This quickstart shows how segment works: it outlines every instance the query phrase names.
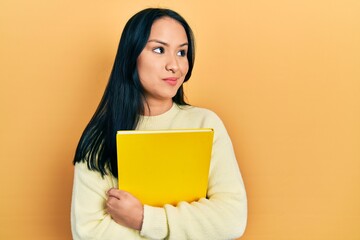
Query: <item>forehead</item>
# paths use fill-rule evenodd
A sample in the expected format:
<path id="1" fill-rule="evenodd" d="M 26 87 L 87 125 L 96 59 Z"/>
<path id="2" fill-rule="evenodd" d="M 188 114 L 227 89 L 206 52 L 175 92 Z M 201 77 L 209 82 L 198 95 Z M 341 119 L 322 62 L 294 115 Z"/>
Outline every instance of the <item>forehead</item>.
<path id="1" fill-rule="evenodd" d="M 151 28 L 150 37 L 149 35 L 149 40 L 153 40 L 154 39 L 163 41 L 169 43 L 173 43 L 175 44 L 180 42 L 180 44 L 187 43 L 188 41 L 186 33 L 184 27 L 177 21 L 169 17 L 162 17 L 164 18 L 157 19 L 153 24 Z"/>

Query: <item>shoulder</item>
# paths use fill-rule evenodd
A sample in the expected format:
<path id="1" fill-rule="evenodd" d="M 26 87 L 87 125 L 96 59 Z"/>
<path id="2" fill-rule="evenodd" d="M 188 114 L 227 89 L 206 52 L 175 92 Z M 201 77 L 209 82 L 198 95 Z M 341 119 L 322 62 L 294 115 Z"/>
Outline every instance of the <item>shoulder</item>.
<path id="1" fill-rule="evenodd" d="M 217 114 L 213 111 L 209 109 L 195 106 L 189 105 L 181 105 L 177 107 L 181 110 L 179 112 L 182 114 L 186 115 L 189 117 L 207 119 L 205 120 L 221 121 Z"/>
<path id="2" fill-rule="evenodd" d="M 89 177 L 99 179 L 101 179 L 101 175 L 100 172 L 92 170 L 90 170 L 86 161 L 82 161 L 75 164 L 74 168 L 75 172 L 75 177 L 83 178 L 87 178 Z"/>
<path id="3" fill-rule="evenodd" d="M 111 185 L 112 186 L 116 185 L 116 179 L 107 168 L 106 170 L 106 174 L 104 175 L 100 175 L 102 174 L 98 171 L 93 169 L 90 169 L 87 163 L 88 162 L 83 161 L 79 162 L 74 165 L 74 178 L 77 179 L 83 179 L 81 180 L 86 182 L 90 181 L 93 181 L 99 183 L 103 182 L 107 185 Z"/>
<path id="4" fill-rule="evenodd" d="M 187 122 L 191 125 L 195 127 L 212 128 L 214 129 L 217 134 L 223 135 L 223 134 L 227 135 L 227 132 L 223 122 L 217 114 L 213 111 L 209 109 L 195 106 L 177 106 L 180 108 L 179 115 L 178 117 L 182 120 L 181 121 Z"/>

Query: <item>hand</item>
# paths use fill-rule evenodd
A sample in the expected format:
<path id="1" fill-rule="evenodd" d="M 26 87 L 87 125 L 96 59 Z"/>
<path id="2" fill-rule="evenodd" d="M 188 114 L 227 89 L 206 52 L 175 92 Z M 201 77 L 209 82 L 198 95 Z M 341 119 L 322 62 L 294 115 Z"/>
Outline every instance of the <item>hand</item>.
<path id="1" fill-rule="evenodd" d="M 108 198 L 106 204 L 106 210 L 111 216 L 114 221 L 123 226 L 137 230 L 141 230 L 143 219 L 143 211 L 144 211 L 142 203 L 135 197 L 129 193 L 125 191 L 120 190 L 112 188 L 107 192 Z"/>

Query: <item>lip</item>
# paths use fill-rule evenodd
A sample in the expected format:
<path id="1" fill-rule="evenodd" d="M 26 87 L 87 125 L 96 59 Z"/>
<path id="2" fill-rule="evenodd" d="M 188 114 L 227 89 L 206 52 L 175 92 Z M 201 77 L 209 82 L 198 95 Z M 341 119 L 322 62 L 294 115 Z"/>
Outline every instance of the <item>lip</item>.
<path id="1" fill-rule="evenodd" d="M 164 78 L 162 79 L 170 85 L 175 86 L 177 83 L 178 78 L 176 77 L 167 77 L 169 78 Z"/>

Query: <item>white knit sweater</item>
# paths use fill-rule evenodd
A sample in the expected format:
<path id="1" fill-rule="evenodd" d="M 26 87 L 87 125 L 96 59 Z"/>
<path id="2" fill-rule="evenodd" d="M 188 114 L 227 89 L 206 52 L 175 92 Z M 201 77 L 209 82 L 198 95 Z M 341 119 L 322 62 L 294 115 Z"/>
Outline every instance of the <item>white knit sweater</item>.
<path id="1" fill-rule="evenodd" d="M 144 205 L 144 216 L 142 228 L 140 232 L 122 226 L 113 221 L 109 215 L 105 212 L 106 192 L 109 188 L 117 187 L 117 179 L 110 174 L 102 178 L 99 172 L 89 171 L 85 163 L 79 163 L 75 165 L 74 179 L 71 212 L 71 221 L 73 240 L 118 240 L 123 239 L 128 240 L 139 239 L 210 240 L 233 239 L 241 236 L 244 232 L 247 220 L 247 204 L 246 193 L 234 153 L 231 141 L 222 122 L 215 113 L 202 108 L 187 106 L 179 106 L 174 103 L 170 110 L 158 116 L 142 116 L 136 129 L 147 130 L 182 128 L 214 128 L 214 139 L 212 156 L 209 175 L 207 198 L 192 203 L 182 202 L 176 206 L 166 205 L 161 208 Z"/>

